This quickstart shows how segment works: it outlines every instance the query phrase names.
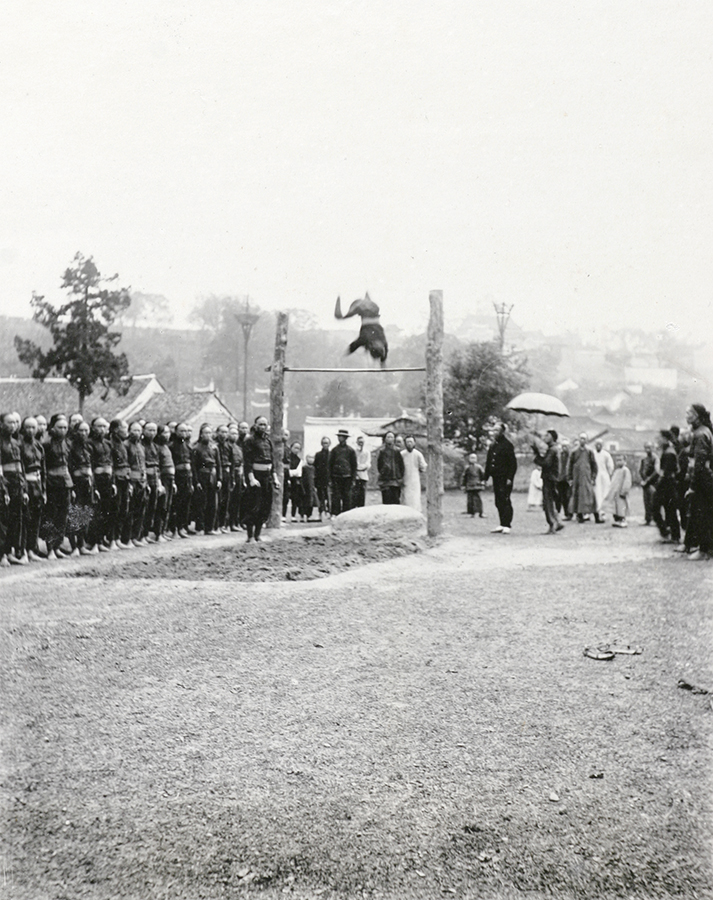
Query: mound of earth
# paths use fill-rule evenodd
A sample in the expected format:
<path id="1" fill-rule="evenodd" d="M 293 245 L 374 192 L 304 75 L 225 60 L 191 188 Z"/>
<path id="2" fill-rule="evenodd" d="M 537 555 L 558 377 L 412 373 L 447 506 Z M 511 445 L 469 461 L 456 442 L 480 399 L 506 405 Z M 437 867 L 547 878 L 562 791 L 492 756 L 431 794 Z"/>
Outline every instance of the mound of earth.
<path id="1" fill-rule="evenodd" d="M 375 529 L 384 534 L 393 535 L 426 533 L 426 519 L 421 513 L 405 505 L 371 505 L 346 511 L 330 521 L 334 532 L 349 532 L 353 534 L 367 529 Z"/>
<path id="2" fill-rule="evenodd" d="M 204 548 L 140 560 L 123 562 L 120 566 L 105 568 L 99 565 L 67 574 L 71 576 L 131 579 L 227 580 L 240 582 L 297 581 L 318 579 L 369 563 L 382 561 L 418 552 L 423 549 L 423 544 L 411 538 L 363 532 L 357 535 L 342 536 L 338 535 L 301 536 L 268 542 L 232 545 L 228 547 Z"/>

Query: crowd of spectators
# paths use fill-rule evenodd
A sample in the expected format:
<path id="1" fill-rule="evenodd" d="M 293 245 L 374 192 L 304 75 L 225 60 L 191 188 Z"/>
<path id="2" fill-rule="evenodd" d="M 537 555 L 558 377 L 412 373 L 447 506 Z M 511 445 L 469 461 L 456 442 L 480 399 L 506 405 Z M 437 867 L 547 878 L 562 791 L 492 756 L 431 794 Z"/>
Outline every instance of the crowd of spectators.
<path id="1" fill-rule="evenodd" d="M 202 424 L 195 435 L 188 422 L 155 423 L 98 417 L 87 423 L 80 414 L 21 417 L 13 412 L 0 415 L 0 567 L 129 549 L 196 535 L 244 532 L 248 541 L 259 539 L 270 514 L 279 477 L 274 467 L 274 450 L 265 417 L 258 417 L 251 429 L 246 422 L 218 425 Z M 291 510 L 292 522 L 319 521 L 365 504 L 372 455 L 359 435 L 354 449 L 348 442 L 348 431 L 341 429 L 335 447 L 326 436 L 318 453 L 304 457 L 301 444 L 284 433 L 283 521 Z M 420 473 L 425 471 L 425 460 L 410 436 L 399 444 L 390 431 L 376 460 L 383 503 L 409 502 L 420 509 Z"/>

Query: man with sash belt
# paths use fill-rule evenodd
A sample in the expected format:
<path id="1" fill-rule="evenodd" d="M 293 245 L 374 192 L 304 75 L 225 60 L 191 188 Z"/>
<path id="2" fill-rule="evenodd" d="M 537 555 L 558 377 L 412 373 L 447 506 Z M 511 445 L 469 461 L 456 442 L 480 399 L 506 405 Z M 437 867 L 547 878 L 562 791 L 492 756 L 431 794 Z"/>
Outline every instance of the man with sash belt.
<path id="1" fill-rule="evenodd" d="M 39 551 L 38 540 L 46 487 L 45 482 L 45 456 L 44 449 L 37 437 L 37 423 L 35 417 L 26 417 L 22 424 L 22 431 L 21 450 L 27 488 L 28 502 L 26 511 L 23 546 L 29 560 L 33 561 L 45 559 L 44 555 Z"/>
<path id="2" fill-rule="evenodd" d="M 91 424 L 89 444 L 97 505 L 95 516 L 89 534 L 89 543 L 103 553 L 109 551 L 112 541 L 112 517 L 116 490 L 114 482 L 112 447 L 108 439 L 109 423 L 103 417 L 96 417 Z"/>
<path id="3" fill-rule="evenodd" d="M 147 482 L 145 453 L 142 441 L 142 427 L 140 421 L 135 421 L 130 424 L 127 448 L 127 456 L 130 469 L 130 503 L 129 514 L 131 541 L 134 546 L 138 547 L 146 545 L 147 541 L 143 537 L 143 527 L 146 509 Z"/>
<path id="4" fill-rule="evenodd" d="M 221 465 L 221 486 L 218 492 L 218 507 L 216 529 L 225 533 L 229 532 L 229 517 L 230 499 L 234 484 L 234 470 L 233 455 L 229 440 L 229 430 L 227 425 L 221 423 L 216 430 L 216 443 Z"/>
<path id="5" fill-rule="evenodd" d="M 152 422 L 145 422 L 142 438 L 146 465 L 147 491 L 146 496 L 146 506 L 142 536 L 144 540 L 149 539 L 149 534 L 154 527 L 158 498 L 162 488 L 159 476 L 159 455 L 155 440 L 158 430 L 157 424 Z"/>
<path id="6" fill-rule="evenodd" d="M 273 464 L 273 445 L 267 434 L 267 419 L 263 416 L 258 416 L 255 421 L 252 435 L 246 439 L 243 448 L 246 489 L 244 494 L 243 519 L 247 532 L 247 542 L 261 540 L 261 531 L 270 514 L 273 496 L 273 488 L 280 487 Z"/>
<path id="7" fill-rule="evenodd" d="M 4 547 L 0 552 L 0 556 L 4 555 L 11 564 L 26 565 L 28 560 L 24 550 L 23 534 L 24 518 L 28 500 L 20 442 L 15 438 L 16 426 L 14 413 L 4 413 L 0 419 L 0 463 L 3 471 L 6 491 L 9 498 L 6 511 L 7 530 Z"/>
<path id="8" fill-rule="evenodd" d="M 132 492 L 131 483 L 131 469 L 129 464 L 127 447 L 128 427 L 126 421 L 121 419 L 114 419 L 110 424 L 110 438 L 115 491 L 110 545 L 111 549 L 129 549 L 133 547 L 131 540 L 131 531 L 130 508 Z"/>
<path id="9" fill-rule="evenodd" d="M 194 485 L 191 448 L 189 442 L 190 431 L 186 422 L 179 422 L 170 445 L 175 468 L 176 491 L 174 503 L 174 510 L 171 517 L 169 531 L 175 531 L 182 538 L 186 538 L 195 531 L 189 528 L 192 497 L 194 490 Z"/>
<path id="10" fill-rule="evenodd" d="M 153 525 L 157 541 L 164 542 L 171 539 L 165 533 L 167 528 L 175 493 L 175 466 L 169 444 L 171 433 L 167 424 L 158 427 L 158 431 L 155 441 L 158 450 L 159 464 L 159 474 L 162 490 L 159 494 L 155 520 Z"/>
<path id="11" fill-rule="evenodd" d="M 243 452 L 240 437 L 239 425 L 234 423 L 229 426 L 228 433 L 228 444 L 232 458 L 233 483 L 231 491 L 229 504 L 228 523 L 230 532 L 236 532 L 240 530 L 240 510 L 243 487 Z"/>

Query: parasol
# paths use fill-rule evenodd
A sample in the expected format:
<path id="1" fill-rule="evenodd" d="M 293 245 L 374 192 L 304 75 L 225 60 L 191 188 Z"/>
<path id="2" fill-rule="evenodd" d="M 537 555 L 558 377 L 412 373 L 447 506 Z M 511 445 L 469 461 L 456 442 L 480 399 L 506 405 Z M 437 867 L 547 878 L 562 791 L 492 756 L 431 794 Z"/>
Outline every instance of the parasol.
<path id="1" fill-rule="evenodd" d="M 570 415 L 566 407 L 562 401 L 555 397 L 547 394 L 534 392 L 526 392 L 516 396 L 506 404 L 505 408 L 514 411 L 519 412 L 566 417 Z"/>

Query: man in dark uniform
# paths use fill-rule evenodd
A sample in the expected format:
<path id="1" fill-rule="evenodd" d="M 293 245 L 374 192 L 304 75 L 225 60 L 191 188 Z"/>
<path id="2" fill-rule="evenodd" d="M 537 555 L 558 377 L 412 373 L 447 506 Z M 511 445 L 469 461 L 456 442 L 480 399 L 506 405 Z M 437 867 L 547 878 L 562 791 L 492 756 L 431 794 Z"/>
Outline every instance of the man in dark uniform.
<path id="1" fill-rule="evenodd" d="M 329 516 L 331 509 L 329 493 L 329 458 L 331 441 L 329 437 L 325 436 L 321 438 L 321 449 L 314 456 L 315 484 L 318 498 L 320 519 L 324 516 Z"/>
<path id="2" fill-rule="evenodd" d="M 228 514 L 228 527 L 231 532 L 241 531 L 240 509 L 243 490 L 243 451 L 244 437 L 241 443 L 240 425 L 233 423 L 228 428 L 228 446 L 231 454 L 232 462 L 233 483 L 231 489 Z"/>
<path id="3" fill-rule="evenodd" d="M 513 445 L 506 436 L 507 427 L 505 423 L 500 423 L 495 426 L 493 442 L 488 451 L 484 478 L 486 482 L 492 476 L 495 504 L 499 515 L 500 525 L 492 529 L 492 533 L 510 533 L 513 516 L 513 507 L 510 499 L 513 486 L 514 477 L 517 470 L 517 462 Z"/>
<path id="4" fill-rule="evenodd" d="M 357 460 L 356 451 L 346 443 L 349 435 L 347 429 L 340 429 L 337 434 L 338 444 L 331 451 L 329 455 L 329 476 L 332 488 L 332 514 L 336 516 L 351 509 L 352 491 L 357 472 Z"/>
<path id="5" fill-rule="evenodd" d="M 216 430 L 216 442 L 221 461 L 221 485 L 218 495 L 218 505 L 216 529 L 226 534 L 229 530 L 228 516 L 229 518 L 230 496 L 234 486 L 233 455 L 228 439 L 229 433 L 227 424 L 220 424 Z"/>
<path id="6" fill-rule="evenodd" d="M 6 511 L 7 530 L 4 548 L 0 548 L 0 556 L 5 556 L 10 563 L 15 564 L 26 565 L 28 561 L 24 548 L 24 526 L 25 508 L 28 500 L 21 446 L 15 435 L 15 418 L 13 413 L 5 413 L 0 420 L 0 462 L 4 476 L 6 490 L 9 498 Z"/>
<path id="7" fill-rule="evenodd" d="M 243 446 L 244 470 L 246 486 L 243 505 L 243 519 L 247 532 L 247 542 L 261 540 L 261 531 L 270 514 L 273 496 L 273 489 L 280 487 L 273 463 L 273 445 L 267 434 L 267 419 L 260 415 L 255 421 L 252 435 L 246 439 Z"/>

